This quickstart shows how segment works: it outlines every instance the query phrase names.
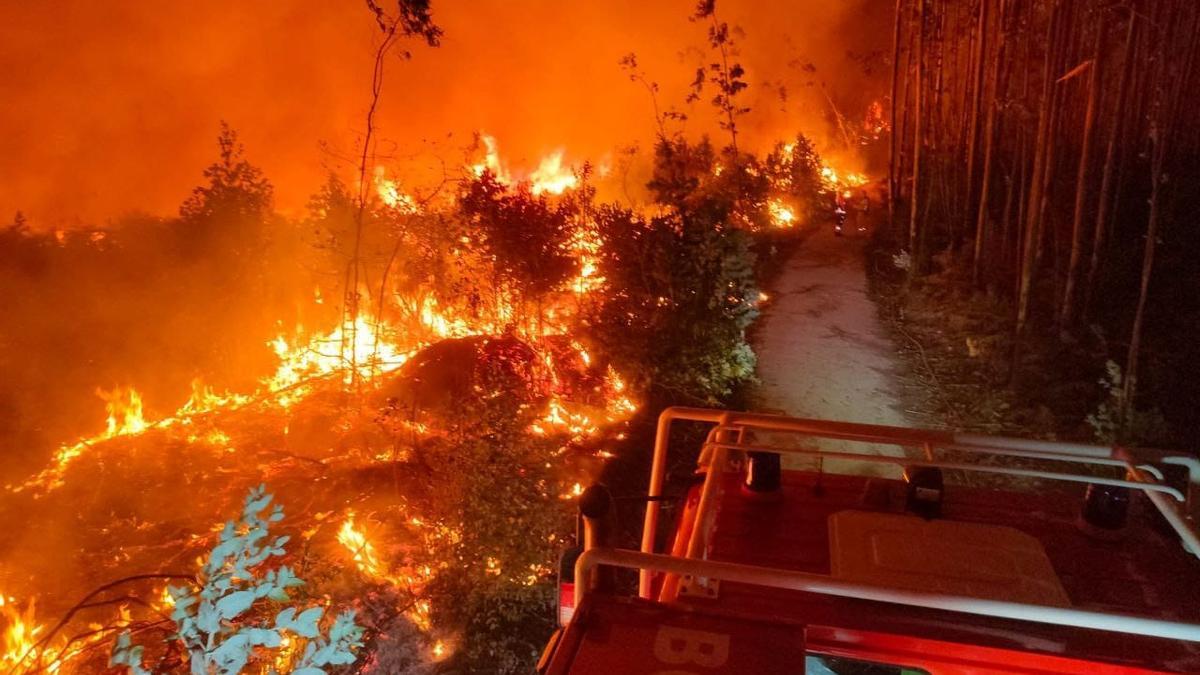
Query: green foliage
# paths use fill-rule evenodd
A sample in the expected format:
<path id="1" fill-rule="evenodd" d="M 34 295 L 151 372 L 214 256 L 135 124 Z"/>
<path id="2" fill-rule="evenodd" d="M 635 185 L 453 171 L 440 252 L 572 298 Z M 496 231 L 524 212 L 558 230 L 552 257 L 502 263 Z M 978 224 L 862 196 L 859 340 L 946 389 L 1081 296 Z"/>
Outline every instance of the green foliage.
<path id="1" fill-rule="evenodd" d="M 714 200 L 702 208 L 644 219 L 616 206 L 601 207 L 596 218 L 603 243 L 599 267 L 607 286 L 604 298 L 589 322 L 593 336 L 621 372 L 638 373 L 643 387 L 653 386 L 668 398 L 682 397 L 685 401 L 714 403 L 731 392 L 734 385 L 753 376 L 755 357 L 745 339 L 745 330 L 757 315 L 752 301 L 757 295 L 751 237 L 742 230 L 725 225 L 732 206 Z"/>
<path id="2" fill-rule="evenodd" d="M 769 223 L 766 204 L 771 185 L 769 177 L 756 158 L 727 149 L 718 153 L 706 136 L 694 144 L 678 137 L 660 139 L 655 148 L 655 161 L 652 177 L 647 186 L 659 204 L 670 206 L 685 218 L 706 220 L 720 227 L 740 227 L 753 231 L 762 231 Z"/>
<path id="3" fill-rule="evenodd" d="M 654 173 L 648 187 L 667 213 L 647 218 L 615 206 L 600 207 L 595 218 L 603 245 L 599 267 L 607 285 L 601 301 L 588 322 L 594 340 L 601 345 L 621 372 L 640 374 L 642 388 L 653 387 L 662 399 L 713 404 L 730 393 L 735 385 L 752 377 L 756 360 L 744 333 L 756 316 L 755 257 L 749 232 L 762 220 L 768 184 L 757 163 L 728 151 L 723 155 L 731 161 L 717 171 L 717 155 L 707 138 L 693 145 L 681 139 L 661 139 L 657 146 Z"/>
<path id="4" fill-rule="evenodd" d="M 510 189 L 486 171 L 482 176 L 467 183 L 460 200 L 460 211 L 475 227 L 484 249 L 491 258 L 499 282 L 516 293 L 523 303 L 541 303 L 550 292 L 560 287 L 577 272 L 578 262 L 568 248 L 571 231 L 571 214 L 567 204 L 553 203 L 544 195 L 534 195 L 526 183 Z"/>
<path id="5" fill-rule="evenodd" d="M 1107 395 L 1094 412 L 1086 417 L 1086 422 L 1092 429 L 1097 441 L 1107 444 L 1134 443 L 1151 444 L 1166 439 L 1169 434 L 1167 422 L 1158 409 L 1140 411 L 1127 404 L 1123 382 L 1123 373 L 1121 367 L 1115 362 L 1110 360 L 1106 362 L 1106 374 L 1098 382 Z"/>
<path id="6" fill-rule="evenodd" d="M 139 645 L 133 645 L 130 633 L 122 633 L 118 637 L 113 649 L 109 663 L 109 667 L 116 667 L 123 666 L 127 668 L 130 675 L 151 675 L 151 672 L 142 666 L 144 648 Z"/>
<path id="7" fill-rule="evenodd" d="M 286 607 L 268 621 L 265 612 L 271 604 L 290 601 L 288 589 L 305 585 L 286 565 L 270 567 L 271 559 L 284 556 L 288 536 L 270 537 L 269 526 L 283 519 L 282 507 L 270 505 L 273 499 L 261 485 L 248 494 L 240 520 L 227 522 L 198 579 L 200 588 L 172 587 L 168 588 L 175 605 L 171 617 L 178 629 L 174 638 L 180 641 L 190 654 L 190 668 L 192 675 L 233 674 L 242 672 L 261 649 L 279 649 L 287 633 L 304 642 L 304 647 L 291 672 L 300 675 L 317 675 L 326 672 L 325 667 L 354 663 L 354 650 L 361 646 L 362 629 L 355 624 L 353 610 L 336 617 L 324 636 L 319 625 L 325 611 L 320 605 L 306 608 Z M 141 667 L 142 646 L 133 646 L 127 633 L 117 643 L 109 664 L 127 666 L 134 675 L 148 672 Z"/>
<path id="8" fill-rule="evenodd" d="M 423 592 L 432 602 L 435 625 L 461 627 L 462 635 L 454 662 L 466 672 L 528 673 L 552 627 L 553 589 L 545 579 L 556 556 L 571 504 L 558 498 L 563 489 L 561 468 L 546 462 L 557 443 L 523 434 L 529 420 L 519 412 L 520 400 L 504 395 L 482 398 L 461 411 L 461 426 L 453 435 L 459 438 L 432 452 L 430 483 L 439 486 L 427 507 L 460 534 L 427 542 L 428 563 L 442 567 L 436 578 Z M 448 559 L 463 562 L 447 567 L 441 564 Z"/>

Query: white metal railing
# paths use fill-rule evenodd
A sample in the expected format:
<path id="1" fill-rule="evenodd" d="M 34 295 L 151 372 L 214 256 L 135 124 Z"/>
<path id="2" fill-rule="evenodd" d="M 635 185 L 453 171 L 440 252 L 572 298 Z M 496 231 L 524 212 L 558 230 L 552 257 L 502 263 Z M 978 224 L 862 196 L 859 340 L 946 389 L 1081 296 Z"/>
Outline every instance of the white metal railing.
<path id="1" fill-rule="evenodd" d="M 734 582 L 848 598 L 1063 626 L 1067 626 L 1194 642 L 1200 642 L 1200 625 L 1130 615 L 985 599 L 909 590 L 846 581 L 823 575 L 732 563 L 693 559 L 608 548 L 595 548 L 584 552 L 577 560 L 575 570 L 576 579 L 587 579 L 592 570 L 601 565 L 724 580 Z M 586 584 L 576 584 L 576 606 L 581 607 L 588 589 Z"/>
<path id="2" fill-rule="evenodd" d="M 1156 450 L 1030 440 L 874 425 L 793 418 L 775 415 L 696 408 L 675 407 L 664 410 L 658 421 L 651 471 L 641 548 L 643 554 L 653 554 L 661 502 L 653 498 L 662 496 L 671 426 L 677 419 L 713 424 L 700 455 L 700 464 L 708 468 L 685 557 L 695 561 L 706 552 L 727 451 L 735 450 L 853 460 L 861 462 L 924 466 L 1065 481 L 1094 483 L 1123 487 L 1143 492 L 1176 533 L 1187 550 L 1200 557 L 1200 538 L 1189 514 L 1200 488 L 1200 460 L 1188 455 Z M 803 448 L 744 442 L 745 432 L 758 430 L 815 438 L 897 446 L 921 451 L 921 458 Z M 1108 478 L 1082 471 L 1032 469 L 962 461 L 940 461 L 935 454 L 941 450 L 957 451 L 970 457 L 1003 456 L 1052 461 L 1072 465 L 1124 469 L 1125 479 Z M 1185 493 L 1163 482 L 1163 473 L 1157 465 L 1177 465 L 1188 469 L 1188 485 Z M 640 571 L 639 595 L 650 598 L 652 569 L 645 568 Z"/>

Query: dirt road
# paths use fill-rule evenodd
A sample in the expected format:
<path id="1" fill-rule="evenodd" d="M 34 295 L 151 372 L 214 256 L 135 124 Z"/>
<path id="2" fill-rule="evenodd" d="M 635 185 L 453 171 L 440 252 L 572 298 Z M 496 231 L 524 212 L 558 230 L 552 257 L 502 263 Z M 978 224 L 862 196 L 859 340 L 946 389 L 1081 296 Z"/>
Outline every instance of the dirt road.
<path id="1" fill-rule="evenodd" d="M 759 384 L 752 399 L 756 409 L 802 417 L 904 426 L 909 425 L 897 400 L 895 377 L 900 365 L 868 294 L 862 249 L 866 241 L 864 236 L 834 237 L 831 224 L 807 238 L 787 262 L 769 292 L 770 299 L 755 333 L 754 347 L 758 357 Z M 896 476 L 899 470 L 885 465 L 826 461 L 825 468 L 830 471 Z M 868 452 L 902 457 L 903 450 L 890 446 L 868 446 Z M 851 449 L 831 443 L 821 445 L 833 449 Z"/>

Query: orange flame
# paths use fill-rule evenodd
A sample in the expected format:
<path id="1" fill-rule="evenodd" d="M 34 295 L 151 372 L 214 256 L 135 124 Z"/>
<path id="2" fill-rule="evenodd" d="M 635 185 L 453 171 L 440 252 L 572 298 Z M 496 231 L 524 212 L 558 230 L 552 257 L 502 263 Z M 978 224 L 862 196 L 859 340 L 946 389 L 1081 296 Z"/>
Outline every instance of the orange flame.
<path id="1" fill-rule="evenodd" d="M 781 229 L 786 229 L 794 226 L 796 217 L 792 209 L 778 199 L 773 199 L 768 202 L 768 213 L 774 226 Z"/>
<path id="2" fill-rule="evenodd" d="M 537 194 L 547 192 L 552 194 L 559 195 L 569 189 L 576 187 L 578 180 L 569 167 L 563 167 L 563 151 L 559 150 L 542 159 L 538 167 L 530 175 L 530 180 L 532 184 L 532 193 Z"/>
<path id="3" fill-rule="evenodd" d="M 383 166 L 376 166 L 374 172 L 374 182 L 377 195 L 383 203 L 401 213 L 408 214 L 415 214 L 420 212 L 420 207 L 415 198 L 401 190 L 399 182 L 386 178 L 386 172 Z"/>
<path id="4" fill-rule="evenodd" d="M 529 183 L 531 190 L 534 194 L 548 193 L 558 195 L 577 186 L 578 180 L 569 166 L 564 165 L 564 151 L 556 150 L 542 159 L 534 170 L 524 180 Z M 483 175 L 485 171 L 492 174 L 498 182 L 504 185 L 511 185 L 522 181 L 513 177 L 498 153 L 498 144 L 495 138 L 485 133 L 480 133 L 479 137 L 484 147 L 484 158 L 469 167 L 472 174 L 478 177 Z"/>

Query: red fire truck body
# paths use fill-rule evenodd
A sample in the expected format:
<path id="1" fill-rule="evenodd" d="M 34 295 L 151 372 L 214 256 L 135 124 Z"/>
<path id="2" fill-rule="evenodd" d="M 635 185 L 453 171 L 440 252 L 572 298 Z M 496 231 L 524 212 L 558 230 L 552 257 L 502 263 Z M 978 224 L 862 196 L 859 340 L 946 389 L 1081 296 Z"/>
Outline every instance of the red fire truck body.
<path id="1" fill-rule="evenodd" d="M 585 494 L 582 509 L 591 532 L 575 566 L 574 613 L 548 646 L 539 669 L 543 673 L 797 673 L 874 675 L 932 673 L 1113 673 L 1200 672 L 1200 546 L 1190 513 L 1200 476 L 1200 463 L 1187 454 L 977 436 L 677 407 L 660 417 L 641 551 L 610 548 L 603 533 L 606 504 Z M 694 482 L 677 510 L 674 531 L 658 533 L 672 422 L 680 420 L 710 424 Z M 620 593 L 616 569 L 638 571 L 638 597 Z"/>

